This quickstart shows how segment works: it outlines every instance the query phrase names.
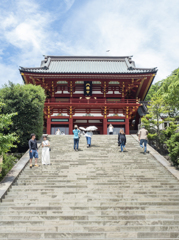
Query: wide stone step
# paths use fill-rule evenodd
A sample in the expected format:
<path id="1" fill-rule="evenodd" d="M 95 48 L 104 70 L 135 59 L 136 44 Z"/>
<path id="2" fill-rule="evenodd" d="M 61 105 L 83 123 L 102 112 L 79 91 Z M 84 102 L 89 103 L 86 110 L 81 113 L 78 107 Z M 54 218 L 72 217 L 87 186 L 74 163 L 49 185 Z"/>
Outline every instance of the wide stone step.
<path id="1" fill-rule="evenodd" d="M 145 212 L 152 211 L 166 211 L 166 212 L 171 211 L 173 212 L 174 210 L 177 214 L 178 208 L 177 206 L 167 206 L 167 210 L 165 206 L 141 206 L 143 207 L 135 206 L 120 206 L 116 207 L 116 206 L 111 207 L 103 206 L 99 206 L 95 207 L 91 206 L 72 206 L 66 205 L 55 207 L 57 206 L 29 206 L 25 207 L 17 206 L 5 206 L 2 204 L 0 208 L 0 213 L 6 211 L 15 211 L 19 214 L 24 211 L 51 211 L 56 212 L 64 210 L 69 210 L 69 209 L 74 211 L 78 210 L 93 211 L 99 212 L 97 211 L 122 211 L 120 212 L 127 211 L 147 211 Z"/>
<path id="2" fill-rule="evenodd" d="M 165 202 L 172 201 L 170 202 L 178 201 L 179 199 L 179 197 L 159 197 L 153 197 L 145 196 L 147 197 L 142 196 L 136 197 L 135 196 L 131 197 L 123 197 L 125 196 L 118 197 L 104 196 L 106 197 L 100 196 L 74 196 L 73 202 L 78 202 L 85 201 L 83 202 L 90 201 L 95 201 L 97 200 L 103 202 L 111 202 L 120 201 L 118 202 L 127 201 L 125 202 L 134 201 L 144 201 L 148 202 L 152 201 L 157 202 L 161 202 L 159 201 Z M 4 202 L 15 202 L 13 203 L 20 202 L 24 202 L 22 203 L 31 202 L 39 202 L 41 201 L 43 203 L 45 201 L 55 202 L 60 201 L 64 201 L 70 202 L 71 200 L 71 196 L 65 195 L 61 195 L 63 196 L 45 196 L 45 200 L 44 201 L 44 196 L 25 196 L 20 197 L 18 196 L 15 198 L 7 197 L 1 201 Z M 84 198 L 83 199 L 83 200 L 80 199 Z"/>
<path id="3" fill-rule="evenodd" d="M 179 232 L 151 232 L 135 232 L 137 231 L 131 232 L 112 232 L 106 233 L 102 232 L 96 233 L 91 232 L 89 233 L 64 233 L 52 232 L 51 232 L 50 228 L 48 233 L 46 233 L 40 232 L 36 233 L 32 230 L 31 232 L 10 233 L 6 232 L 1 233 L 2 239 L 5 238 L 16 239 L 14 238 L 23 239 L 73 239 L 90 239 L 88 240 L 97 239 L 111 239 L 115 240 L 120 239 L 142 239 L 146 238 L 149 240 L 150 238 L 153 239 L 171 239 L 177 239 L 179 235 Z"/>
<path id="4" fill-rule="evenodd" d="M 80 210 L 81 209 L 72 210 L 66 209 L 62 208 L 64 209 L 59 209 L 55 211 L 51 210 L 44 211 L 36 210 L 31 210 L 27 211 L 23 210 L 19 211 L 13 211 L 9 209 L 9 212 L 6 208 L 3 212 L 2 210 L 0 214 L 1 217 L 10 216 L 117 216 L 126 215 L 130 216 L 137 215 L 172 215 L 176 218 L 178 218 L 179 214 L 179 210 L 167 210 L 161 209 L 137 210 L 119 210 L 115 209 L 111 210 L 104 210 L 100 209 L 96 210 L 90 209 L 91 210 L 86 209 Z"/>
<path id="5" fill-rule="evenodd" d="M 162 233 L 167 232 L 165 233 L 172 232 L 179 232 L 179 226 L 128 226 L 101 226 L 97 227 L 89 226 L 84 226 L 66 227 L 66 230 L 64 227 L 52 224 L 51 226 L 47 225 L 43 226 L 15 226 L 0 226 L 0 233 L 7 232 L 12 233 L 16 233 L 27 232 L 25 233 L 31 232 L 35 232 L 39 233 L 40 232 L 44 233 L 49 231 L 52 232 L 56 233 L 60 232 L 65 233 L 63 232 L 89 233 L 111 233 L 115 231 L 116 232 L 120 233 L 127 232 L 125 233 L 136 232 L 161 232 L 162 230 Z"/>
<path id="6" fill-rule="evenodd" d="M 68 204 L 69 207 L 77 206 L 80 207 L 84 206 L 88 207 L 92 206 L 97 207 L 101 206 L 108 207 L 114 206 L 118 207 L 122 206 L 123 207 L 127 207 L 138 206 L 136 207 L 145 206 L 164 206 L 168 208 L 168 206 L 173 206 L 171 207 L 178 206 L 179 206 L 179 202 L 175 201 L 176 202 L 156 202 L 152 201 L 134 202 L 136 201 L 130 202 L 132 201 L 124 202 L 118 202 L 116 201 L 112 202 L 108 202 L 90 201 L 80 201 L 76 202 L 68 201 L 65 200 L 65 204 Z M 36 206 L 34 207 L 43 206 L 55 206 L 60 207 L 64 204 L 59 201 L 55 202 L 50 202 L 48 203 L 44 201 L 45 202 L 38 202 L 34 201 L 28 202 L 30 201 L 24 202 L 26 201 L 21 201 L 17 202 L 2 202 L 2 206 L 10 206 L 8 207 L 17 206 L 24 206 L 22 207 L 29 206 Z"/>
<path id="7" fill-rule="evenodd" d="M 129 199 L 135 197 L 135 198 L 138 197 L 143 198 L 141 197 L 157 198 L 163 198 L 167 199 L 169 198 L 178 199 L 179 197 L 179 192 L 178 194 L 174 193 L 170 196 L 167 194 L 145 194 L 145 196 L 142 192 L 141 194 L 132 192 L 133 193 L 126 193 L 118 194 L 112 193 L 114 194 L 104 193 L 97 193 L 99 194 L 91 193 L 69 193 L 60 192 L 52 193 L 53 192 L 48 193 L 44 193 L 40 194 L 35 192 L 34 193 L 28 194 L 23 193 L 15 194 L 9 193 L 6 197 L 6 199 L 29 199 L 43 197 L 44 199 L 44 194 L 47 199 L 50 198 L 65 198 L 65 197 L 69 198 L 73 198 L 92 197 L 96 198 L 96 197 L 101 199 L 102 198 L 127 198 Z"/>
<path id="8" fill-rule="evenodd" d="M 115 216 L 117 215 L 112 216 L 104 215 L 96 216 L 98 215 L 87 215 L 89 216 L 83 215 L 75 215 L 77 216 L 72 215 L 58 216 L 50 215 L 46 216 L 42 215 L 34 216 L 21 216 L 15 215 L 17 216 L 12 215 L 8 216 L 2 216 L 1 219 L 3 221 L 12 221 L 17 220 L 21 221 L 25 220 L 25 221 L 29 220 L 31 221 L 44 220 L 55 221 L 66 220 L 66 221 L 70 220 L 77 221 L 75 220 L 98 221 L 108 221 L 113 220 L 111 221 L 124 220 L 169 220 L 179 220 L 179 215 L 160 214 L 156 215 L 154 214 L 142 215 L 144 214 L 138 215 L 139 214 L 133 215 L 127 215 L 123 214 L 125 215 L 121 215 Z"/>
<path id="9" fill-rule="evenodd" d="M 69 194 L 84 193 L 84 189 L 82 188 L 77 188 L 79 189 L 74 188 L 68 189 L 70 188 L 63 187 L 58 189 L 58 188 L 53 189 L 51 188 L 36 188 L 38 189 L 26 188 L 27 189 L 16 187 L 18 188 L 13 187 L 13 191 L 9 191 L 7 196 L 10 195 L 14 195 L 16 196 L 18 194 L 22 195 L 38 193 L 41 194 L 49 194 L 47 193 L 56 194 Z M 166 189 L 158 189 L 154 191 L 154 189 L 150 190 L 146 189 L 145 190 L 141 189 L 136 190 L 131 188 L 126 191 L 130 194 L 148 194 L 161 195 L 165 194 L 168 195 L 172 195 L 179 194 L 179 191 L 177 191 L 174 189 L 170 189 L 164 190 Z M 117 194 L 122 194 L 127 192 L 122 190 L 124 189 L 117 189 L 111 190 L 110 188 L 110 192 L 108 189 L 96 189 L 90 190 L 92 189 L 86 189 L 85 192 L 87 194 L 96 194 L 94 193 L 103 194 L 112 194 L 110 195 Z"/>
<path id="10" fill-rule="evenodd" d="M 79 221 L 74 221 L 70 220 L 66 221 L 60 221 L 46 220 L 40 221 L 42 220 L 34 221 L 26 220 L 22 221 L 16 220 L 11 221 L 13 220 L 9 221 L 1 221 L 1 228 L 4 227 L 10 227 L 27 226 L 31 226 L 35 227 L 40 226 L 49 226 L 49 224 L 63 229 L 63 231 L 74 230 L 72 231 L 77 231 L 77 229 L 82 229 L 82 227 L 86 228 L 87 227 L 103 227 L 107 228 L 114 227 L 131 227 L 129 226 L 136 227 L 142 226 L 149 227 L 159 227 L 166 227 L 170 228 L 170 226 L 174 226 L 175 229 L 175 226 L 178 230 L 179 225 L 179 221 L 167 220 L 157 220 L 159 221 L 153 220 L 142 220 L 144 221 L 136 220 L 130 220 L 110 221 L 85 221 L 87 220 Z"/>

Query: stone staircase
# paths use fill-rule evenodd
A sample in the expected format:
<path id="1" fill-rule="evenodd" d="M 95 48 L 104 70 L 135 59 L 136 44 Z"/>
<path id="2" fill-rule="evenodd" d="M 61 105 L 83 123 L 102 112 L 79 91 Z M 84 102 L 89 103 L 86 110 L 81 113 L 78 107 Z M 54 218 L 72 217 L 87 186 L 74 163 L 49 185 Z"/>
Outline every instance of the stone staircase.
<path id="1" fill-rule="evenodd" d="M 161 240 L 172 239 L 179 239 L 179 181 L 172 175 L 159 163 L 149 154 L 144 155 L 136 140 L 131 136 L 127 136 L 127 152 L 121 153 L 117 143 L 116 136 L 97 135 L 92 137 L 92 148 L 86 148 L 86 140 L 82 136 L 80 140 L 80 152 L 73 152 L 73 141 L 72 136 L 50 136 L 51 148 L 51 159 L 52 165 L 48 166 L 42 166 L 39 159 L 40 167 L 31 169 L 27 166 L 13 185 L 3 201 L 0 205 L 0 239 L 12 239 L 16 240 L 31 239 L 44 239 L 48 240 L 57 239 L 89 239 L 123 240 L 146 239 L 150 240 L 155 239 Z"/>

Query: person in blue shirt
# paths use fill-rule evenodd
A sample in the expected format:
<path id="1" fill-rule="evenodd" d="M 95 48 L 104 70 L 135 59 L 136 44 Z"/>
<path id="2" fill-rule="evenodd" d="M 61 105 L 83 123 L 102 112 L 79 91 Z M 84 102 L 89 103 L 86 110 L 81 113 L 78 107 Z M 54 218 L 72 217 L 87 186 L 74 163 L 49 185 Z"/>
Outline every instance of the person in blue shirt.
<path id="1" fill-rule="evenodd" d="M 73 132 L 74 136 L 73 139 L 74 137 L 74 150 L 77 151 L 78 151 L 79 139 L 80 130 L 79 130 L 77 125 L 75 125 L 74 128 Z"/>

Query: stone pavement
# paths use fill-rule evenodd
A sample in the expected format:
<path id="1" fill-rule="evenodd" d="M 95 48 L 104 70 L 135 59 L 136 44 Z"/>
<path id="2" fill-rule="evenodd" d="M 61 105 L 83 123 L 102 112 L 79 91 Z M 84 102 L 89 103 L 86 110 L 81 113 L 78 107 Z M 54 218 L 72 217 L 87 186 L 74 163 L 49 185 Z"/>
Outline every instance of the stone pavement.
<path id="1" fill-rule="evenodd" d="M 144 155 L 136 140 L 131 136 L 127 136 L 127 152 L 121 153 L 120 149 L 117 145 L 117 136 L 112 136 L 97 135 L 92 137 L 92 148 L 86 148 L 86 142 L 84 136 L 80 140 L 80 152 L 73 152 L 73 141 L 72 136 L 50 136 L 51 146 L 51 159 L 52 165 L 48 166 L 41 166 L 38 168 L 26 166 L 0 205 L 0 239 L 12 239 L 16 240 L 33 239 L 44 239 L 48 240 L 57 239 L 86 239 L 90 240 L 94 239 L 119 240 L 126 239 L 130 240 L 139 239 L 146 239 L 150 240 L 155 239 L 161 240 L 172 239 L 179 239 L 179 181 L 164 167 L 149 154 Z"/>

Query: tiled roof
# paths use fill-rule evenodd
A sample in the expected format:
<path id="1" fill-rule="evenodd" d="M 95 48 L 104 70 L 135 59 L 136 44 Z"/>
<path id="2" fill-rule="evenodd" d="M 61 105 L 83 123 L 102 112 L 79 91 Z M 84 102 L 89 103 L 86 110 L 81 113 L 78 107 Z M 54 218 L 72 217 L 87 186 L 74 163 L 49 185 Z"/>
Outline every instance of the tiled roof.
<path id="1" fill-rule="evenodd" d="M 42 62 L 40 67 L 36 68 L 25 68 L 21 67 L 20 71 L 24 72 L 47 73 L 94 73 L 98 74 L 103 73 L 138 73 L 157 72 L 156 68 L 136 68 L 135 65 L 130 56 L 120 57 L 76 57 L 54 56 L 45 56 L 45 58 Z"/>

